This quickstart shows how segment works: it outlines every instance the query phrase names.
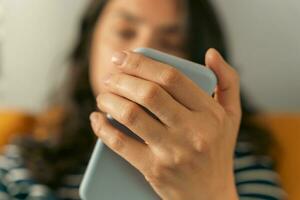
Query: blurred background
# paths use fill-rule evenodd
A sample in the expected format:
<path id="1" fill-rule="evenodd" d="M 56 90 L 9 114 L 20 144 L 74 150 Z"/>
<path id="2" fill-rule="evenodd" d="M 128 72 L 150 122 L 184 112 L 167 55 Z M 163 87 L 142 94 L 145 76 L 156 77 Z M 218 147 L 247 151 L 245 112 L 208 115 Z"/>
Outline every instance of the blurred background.
<path id="1" fill-rule="evenodd" d="M 0 0 L 0 107 L 14 107 L 34 113 L 39 111 L 51 104 L 51 94 L 62 86 L 68 62 L 67 58 L 77 35 L 77 28 L 79 20 L 88 0 L 25 0 L 21 1 L 15 0 Z M 213 0 L 219 11 L 226 30 L 232 56 L 232 64 L 237 67 L 241 75 L 241 80 L 250 100 L 264 112 L 300 112 L 300 36 L 300 26 L 298 26 L 300 17 L 300 1 L 292 0 L 266 0 L 262 1 L 258 0 L 245 1 L 235 0 Z"/>
<path id="2" fill-rule="evenodd" d="M 300 158 L 298 154 L 300 137 L 300 30 L 299 22 L 300 16 L 300 0 L 253 0 L 249 1 L 233 0 L 212 0 L 218 10 L 228 38 L 231 55 L 231 64 L 237 68 L 241 76 L 242 86 L 246 92 L 250 102 L 256 106 L 263 113 L 257 118 L 261 123 L 271 129 L 281 148 L 278 167 L 285 189 L 293 200 L 300 199 L 299 183 L 300 173 Z M 0 145 L 7 143 L 12 133 L 21 132 L 29 132 L 37 121 L 34 116 L 58 101 L 63 101 L 66 95 L 64 91 L 68 65 L 68 56 L 77 38 L 77 30 L 81 16 L 89 0 L 0 0 L 0 134 Z M 37 118 L 48 123 L 54 123 L 59 117 L 59 112 L 55 111 L 48 112 L 46 118 Z"/>

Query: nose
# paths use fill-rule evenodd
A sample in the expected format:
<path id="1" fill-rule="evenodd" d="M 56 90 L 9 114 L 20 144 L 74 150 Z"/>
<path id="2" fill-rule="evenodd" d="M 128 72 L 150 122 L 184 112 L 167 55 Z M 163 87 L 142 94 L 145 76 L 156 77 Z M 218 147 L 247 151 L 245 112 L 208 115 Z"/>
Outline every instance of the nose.
<path id="1" fill-rule="evenodd" d="M 157 45 L 156 38 L 154 33 L 150 31 L 146 32 L 145 30 L 145 32 L 140 34 L 140 35 L 132 45 L 132 49 L 138 48 L 139 47 L 156 48 L 156 49 L 160 47 Z"/>

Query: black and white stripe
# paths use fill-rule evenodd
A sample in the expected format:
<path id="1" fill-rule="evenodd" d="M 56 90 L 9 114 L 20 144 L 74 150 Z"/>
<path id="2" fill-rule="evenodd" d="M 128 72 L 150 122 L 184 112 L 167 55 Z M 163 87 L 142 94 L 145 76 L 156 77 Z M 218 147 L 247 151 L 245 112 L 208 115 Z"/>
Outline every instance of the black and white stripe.
<path id="1" fill-rule="evenodd" d="M 65 200 L 79 200 L 78 189 L 83 176 L 84 168 L 79 169 L 77 173 L 68 174 L 63 177 L 63 185 L 55 191 L 53 191 L 49 188 L 36 182 L 31 178 L 28 170 L 23 165 L 22 159 L 20 155 L 18 147 L 13 145 L 7 145 L 5 152 L 0 158 L 0 200 L 21 199 L 50 200 L 58 199 Z M 280 179 L 278 175 L 273 169 L 273 162 L 269 157 L 263 156 L 258 156 L 254 155 L 250 144 L 245 142 L 239 142 L 236 147 L 235 156 L 234 168 L 237 190 L 239 194 L 240 200 L 281 200 L 286 199 L 287 195 L 281 188 L 280 183 Z"/>

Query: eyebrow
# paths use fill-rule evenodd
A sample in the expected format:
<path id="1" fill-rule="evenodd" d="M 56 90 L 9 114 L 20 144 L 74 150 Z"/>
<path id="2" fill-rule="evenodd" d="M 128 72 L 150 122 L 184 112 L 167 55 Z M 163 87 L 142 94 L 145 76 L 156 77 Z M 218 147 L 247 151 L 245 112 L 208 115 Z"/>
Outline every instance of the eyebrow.
<path id="1" fill-rule="evenodd" d="M 141 24 L 146 23 L 146 20 L 145 20 L 134 15 L 127 11 L 123 10 L 120 10 L 116 12 L 116 16 L 124 19 L 129 22 L 137 25 Z M 160 25 L 158 28 L 159 31 L 162 32 L 170 34 L 176 33 L 180 33 L 184 32 L 185 28 L 185 26 L 177 23 L 173 23 L 173 24 L 164 25 Z"/>
<path id="2" fill-rule="evenodd" d="M 127 11 L 121 10 L 120 10 L 116 12 L 116 16 L 124 19 L 128 21 L 129 22 L 133 22 L 131 23 L 138 24 L 145 23 L 145 20 L 142 19 L 134 15 Z"/>

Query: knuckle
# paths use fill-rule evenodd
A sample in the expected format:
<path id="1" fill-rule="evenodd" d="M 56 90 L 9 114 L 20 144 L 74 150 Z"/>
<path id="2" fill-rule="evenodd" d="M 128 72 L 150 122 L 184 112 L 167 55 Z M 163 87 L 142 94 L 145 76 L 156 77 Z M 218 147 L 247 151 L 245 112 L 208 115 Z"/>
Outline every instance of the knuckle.
<path id="1" fill-rule="evenodd" d="M 122 84 L 122 79 L 123 81 L 121 74 L 114 74 L 116 75 L 112 76 L 111 80 L 112 84 L 110 85 L 120 87 Z"/>
<path id="2" fill-rule="evenodd" d="M 146 86 L 146 89 L 144 88 L 141 93 L 141 97 L 143 102 L 145 103 L 149 103 L 150 102 L 154 99 L 156 99 L 159 94 L 160 90 L 159 86 L 158 86 L 154 84 L 148 84 L 150 85 Z"/>
<path id="3" fill-rule="evenodd" d="M 169 152 L 165 152 L 163 153 L 159 156 L 159 160 L 160 166 L 170 170 L 175 169 L 187 163 L 188 163 L 189 159 L 189 152 L 187 152 L 181 149 L 182 150 L 177 149 L 179 150 L 174 150 L 168 153 Z"/>
<path id="4" fill-rule="evenodd" d="M 218 110 L 214 112 L 214 117 L 218 125 L 223 125 L 225 122 L 226 117 L 226 113 L 224 109 L 221 108 L 219 109 Z"/>
<path id="5" fill-rule="evenodd" d="M 193 142 L 193 147 L 195 152 L 197 153 L 201 153 L 205 152 L 207 147 L 206 143 L 201 134 L 198 134 L 198 135 L 194 137 Z"/>
<path id="6" fill-rule="evenodd" d="M 189 156 L 186 154 L 180 153 L 176 153 L 178 154 L 174 155 L 173 161 L 172 165 L 175 166 L 184 166 L 190 163 L 190 156 Z"/>
<path id="7" fill-rule="evenodd" d="M 176 68 L 170 67 L 166 69 L 161 73 L 161 81 L 163 85 L 168 86 L 172 86 L 172 85 L 177 83 L 178 82 L 180 77 L 179 72 L 175 69 Z"/>
<path id="8" fill-rule="evenodd" d="M 152 183 L 157 184 L 162 183 L 166 178 L 170 172 L 169 173 L 169 168 L 167 166 L 160 163 L 153 164 L 150 170 L 145 176 L 146 180 Z"/>
<path id="9" fill-rule="evenodd" d="M 122 133 L 118 133 L 113 137 L 111 137 L 109 141 L 110 145 L 112 148 L 113 149 L 119 152 L 120 152 L 124 149 L 125 139 L 124 135 Z"/>
<path id="10" fill-rule="evenodd" d="M 105 97 L 106 94 L 104 93 L 100 93 L 102 94 L 99 94 L 96 98 L 97 107 L 100 109 L 103 109 L 103 101 Z"/>
<path id="11" fill-rule="evenodd" d="M 124 109 L 120 117 L 122 122 L 129 125 L 135 123 L 138 117 L 139 110 L 137 106 L 138 105 L 136 105 L 132 103 L 128 103 L 125 107 L 124 105 Z"/>
<path id="12" fill-rule="evenodd" d="M 133 70 L 139 70 L 141 65 L 143 62 L 144 58 L 141 54 L 135 53 L 130 53 L 127 60 L 124 65 L 126 65 L 124 66 Z"/>
<path id="13" fill-rule="evenodd" d="M 172 168 L 177 168 L 175 169 L 182 168 L 187 169 L 192 172 L 192 171 L 199 170 L 198 159 L 194 159 L 198 156 L 199 156 L 199 152 L 203 153 L 203 146 L 201 141 L 201 146 L 197 146 L 200 147 L 197 151 L 197 149 L 193 150 L 189 150 L 185 152 L 179 154 L 174 157 L 173 165 L 174 167 Z"/>

